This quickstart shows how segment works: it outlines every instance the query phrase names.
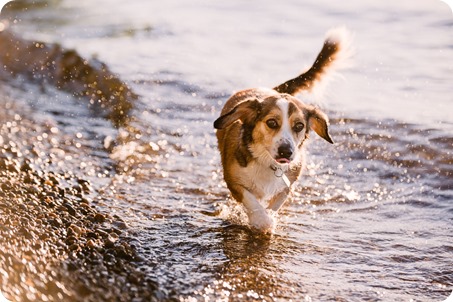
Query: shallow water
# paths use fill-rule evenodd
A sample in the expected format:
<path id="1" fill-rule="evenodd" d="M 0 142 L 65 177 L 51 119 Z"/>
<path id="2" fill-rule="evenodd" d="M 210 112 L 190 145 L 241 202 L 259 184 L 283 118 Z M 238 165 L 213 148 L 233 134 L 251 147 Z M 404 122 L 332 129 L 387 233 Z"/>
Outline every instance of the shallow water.
<path id="1" fill-rule="evenodd" d="M 132 227 L 131 239 L 144 259 L 143 268 L 160 283 L 160 298 L 191 300 L 396 301 L 443 301 L 453 289 L 453 226 L 453 107 L 451 93 L 453 74 L 453 14 L 441 1 L 399 1 L 390 5 L 377 1 L 349 1 L 345 4 L 322 1 L 284 1 L 277 6 L 267 3 L 230 1 L 222 3 L 162 1 L 158 3 L 138 1 L 126 6 L 119 1 L 63 1 L 28 10 L 7 12 L 19 20 L 12 28 L 29 38 L 57 42 L 76 49 L 87 57 L 95 55 L 128 82 L 140 97 L 135 104 L 130 125 L 119 130 L 118 145 L 114 147 L 109 159 L 102 151 L 89 153 L 90 159 L 115 168 L 113 172 L 92 181 L 99 190 L 98 204 L 124 218 Z M 219 113 L 221 106 L 233 90 L 257 86 L 271 87 L 297 74 L 314 59 L 322 44 L 325 30 L 344 24 L 355 34 L 356 55 L 353 66 L 328 85 L 324 96 L 305 96 L 309 101 L 320 100 L 331 118 L 331 131 L 336 144 L 331 146 L 312 135 L 306 172 L 296 186 L 293 198 L 282 208 L 276 233 L 268 237 L 255 234 L 246 227 L 240 208 L 232 201 L 224 183 L 212 123 Z M 116 138 L 114 129 L 95 118 L 89 118 L 86 109 L 51 91 L 43 94 L 32 88 L 22 94 L 42 116 L 84 135 L 96 145 L 106 137 Z"/>

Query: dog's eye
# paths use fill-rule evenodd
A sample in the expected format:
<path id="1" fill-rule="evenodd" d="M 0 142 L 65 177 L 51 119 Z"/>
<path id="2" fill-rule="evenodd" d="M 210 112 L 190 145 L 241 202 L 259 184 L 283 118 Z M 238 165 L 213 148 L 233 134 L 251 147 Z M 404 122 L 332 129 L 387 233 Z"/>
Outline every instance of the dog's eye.
<path id="1" fill-rule="evenodd" d="M 266 121 L 267 126 L 272 129 L 274 129 L 278 128 L 278 122 L 274 119 L 270 119 Z"/>
<path id="2" fill-rule="evenodd" d="M 298 123 L 296 123 L 294 127 L 293 128 L 293 129 L 296 133 L 301 132 L 304 128 L 304 124 L 300 122 Z"/>

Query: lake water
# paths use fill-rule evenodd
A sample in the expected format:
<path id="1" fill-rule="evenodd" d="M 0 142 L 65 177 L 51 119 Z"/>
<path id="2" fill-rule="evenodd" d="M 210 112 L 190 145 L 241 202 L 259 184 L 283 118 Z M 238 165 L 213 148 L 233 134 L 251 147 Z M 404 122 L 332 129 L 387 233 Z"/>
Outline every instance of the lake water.
<path id="1" fill-rule="evenodd" d="M 43 94 L 38 88 L 16 93 L 15 97 L 27 99 L 36 112 L 70 130 L 84 135 L 96 145 L 107 135 L 118 141 L 111 154 L 86 154 L 89 160 L 115 169 L 101 177 L 93 176 L 93 185 L 98 188 L 97 202 L 101 207 L 125 219 L 131 227 L 130 237 L 143 258 L 143 270 L 159 282 L 161 298 L 185 301 L 243 301 L 444 301 L 453 288 L 453 14 L 446 4 L 438 0 L 360 1 L 260 1 L 127 1 L 111 0 L 87 1 L 56 0 L 21 11 L 6 12 L 14 30 L 29 39 L 60 43 L 88 57 L 95 56 L 104 62 L 140 96 L 134 105 L 132 123 L 118 130 L 100 123 L 70 98 L 49 92 Z M 331 118 L 331 133 L 336 143 L 330 146 L 312 135 L 307 169 L 295 187 L 294 195 L 281 211 L 277 228 L 272 236 L 261 236 L 249 231 L 239 206 L 231 200 L 224 182 L 212 123 L 218 116 L 222 105 L 233 91 L 256 86 L 272 87 L 296 75 L 311 64 L 322 45 L 325 33 L 329 28 L 345 25 L 353 34 L 356 53 L 351 66 L 328 84 L 323 94 L 300 96 L 308 101 L 321 103 Z"/>

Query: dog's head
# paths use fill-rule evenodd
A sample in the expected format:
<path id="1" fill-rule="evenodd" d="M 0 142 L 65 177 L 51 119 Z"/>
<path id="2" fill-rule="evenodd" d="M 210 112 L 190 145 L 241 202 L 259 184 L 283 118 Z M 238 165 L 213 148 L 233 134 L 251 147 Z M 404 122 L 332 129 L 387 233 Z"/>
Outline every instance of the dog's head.
<path id="1" fill-rule="evenodd" d="M 214 126 L 217 129 L 223 129 L 228 127 L 239 120 L 242 124 L 242 143 L 246 145 L 252 156 L 264 164 L 273 165 L 286 165 L 298 159 L 303 143 L 308 136 L 309 131 L 312 130 L 327 141 L 333 143 L 328 131 L 328 118 L 321 110 L 312 106 L 304 104 L 296 98 L 286 94 L 273 95 L 262 100 L 254 99 L 250 99 L 239 103 L 230 111 L 220 117 L 215 121 Z"/>

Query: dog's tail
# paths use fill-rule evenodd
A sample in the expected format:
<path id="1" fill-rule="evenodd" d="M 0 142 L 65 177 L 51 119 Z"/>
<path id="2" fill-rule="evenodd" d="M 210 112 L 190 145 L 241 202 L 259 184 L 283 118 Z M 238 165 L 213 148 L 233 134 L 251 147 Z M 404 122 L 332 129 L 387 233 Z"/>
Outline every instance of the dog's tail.
<path id="1" fill-rule="evenodd" d="M 351 40 L 351 33 L 344 27 L 331 29 L 327 32 L 325 41 L 323 47 L 312 66 L 304 73 L 273 88 L 275 90 L 280 93 L 286 93 L 292 95 L 294 95 L 303 90 L 310 90 L 315 86 L 314 83 L 320 80 L 322 76 L 326 74 L 327 72 L 342 66 L 345 61 L 352 55 Z"/>

